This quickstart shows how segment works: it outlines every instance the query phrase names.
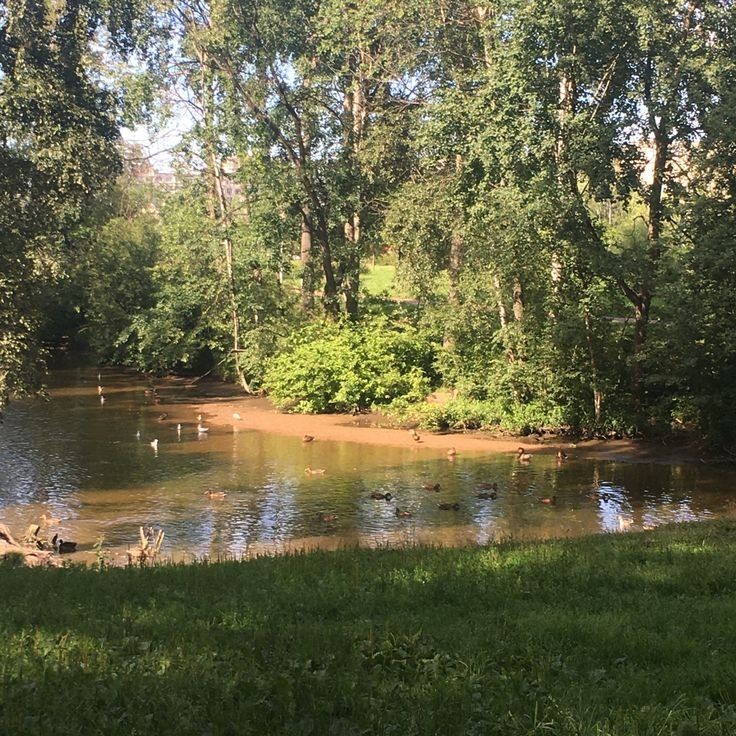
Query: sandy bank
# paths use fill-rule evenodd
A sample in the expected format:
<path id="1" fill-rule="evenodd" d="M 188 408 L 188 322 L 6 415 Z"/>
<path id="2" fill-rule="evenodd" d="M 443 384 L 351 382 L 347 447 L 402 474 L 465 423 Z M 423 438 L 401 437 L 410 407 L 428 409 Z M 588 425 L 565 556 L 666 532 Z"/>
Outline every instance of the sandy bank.
<path id="1" fill-rule="evenodd" d="M 593 440 L 573 443 L 564 439 L 540 439 L 529 437 L 497 437 L 485 432 L 471 432 L 435 433 L 420 431 L 421 441 L 417 443 L 407 430 L 381 426 L 382 416 L 373 414 L 353 416 L 341 414 L 304 415 L 283 413 L 276 410 L 268 399 L 260 397 L 224 397 L 206 399 L 194 404 L 194 410 L 202 413 L 207 423 L 216 426 L 232 426 L 291 436 L 311 435 L 317 440 L 339 441 L 397 447 L 414 447 L 419 451 L 456 449 L 457 453 L 513 453 L 520 446 L 532 451 L 554 454 L 559 448 L 579 457 L 595 457 L 617 461 L 674 463 L 698 461 L 699 457 L 690 447 L 670 446 L 637 440 Z"/>

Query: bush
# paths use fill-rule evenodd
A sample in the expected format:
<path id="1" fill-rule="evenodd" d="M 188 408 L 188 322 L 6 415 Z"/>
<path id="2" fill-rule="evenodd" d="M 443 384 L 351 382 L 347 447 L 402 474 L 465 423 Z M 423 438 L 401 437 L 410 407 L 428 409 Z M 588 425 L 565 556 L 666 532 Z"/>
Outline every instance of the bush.
<path id="1" fill-rule="evenodd" d="M 308 413 L 358 411 L 377 405 L 387 404 L 398 397 L 417 402 L 429 392 L 434 377 L 432 372 L 433 348 L 428 339 L 411 326 L 391 324 L 385 317 L 377 317 L 358 323 L 333 323 L 309 326 L 291 335 L 285 347 L 267 364 L 264 386 L 277 407 L 295 412 Z"/>

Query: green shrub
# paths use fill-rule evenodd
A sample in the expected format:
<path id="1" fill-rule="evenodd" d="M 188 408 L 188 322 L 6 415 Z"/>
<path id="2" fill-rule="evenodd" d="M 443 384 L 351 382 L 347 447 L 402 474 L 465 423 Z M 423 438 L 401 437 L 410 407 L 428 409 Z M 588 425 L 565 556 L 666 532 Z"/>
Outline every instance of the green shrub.
<path id="1" fill-rule="evenodd" d="M 410 325 L 392 324 L 384 317 L 377 317 L 358 323 L 332 323 L 308 326 L 292 335 L 283 349 L 268 362 L 263 384 L 277 407 L 299 413 L 316 413 L 334 411 L 356 411 L 388 403 L 400 396 L 417 402 L 429 392 L 432 379 L 433 348 L 428 339 Z"/>

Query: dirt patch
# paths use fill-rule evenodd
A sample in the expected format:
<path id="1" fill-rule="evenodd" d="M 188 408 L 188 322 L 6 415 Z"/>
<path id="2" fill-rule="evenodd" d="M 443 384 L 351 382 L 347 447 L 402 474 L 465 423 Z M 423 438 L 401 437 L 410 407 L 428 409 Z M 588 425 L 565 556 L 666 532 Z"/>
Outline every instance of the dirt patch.
<path id="1" fill-rule="evenodd" d="M 250 397 L 214 396 L 211 389 L 207 396 L 193 402 L 193 410 L 202 414 L 207 424 L 215 426 L 232 426 L 289 436 L 308 436 L 318 440 L 340 441 L 397 447 L 412 447 L 419 451 L 455 450 L 459 453 L 477 454 L 486 453 L 514 453 L 520 446 L 531 452 L 553 454 L 562 449 L 571 456 L 600 458 L 614 461 L 671 463 L 700 462 L 700 456 L 693 447 L 685 445 L 667 445 L 639 440 L 592 440 L 575 443 L 563 438 L 495 437 L 489 433 L 479 432 L 432 433 L 419 430 L 419 441 L 415 440 L 409 430 L 384 426 L 388 421 L 379 414 L 364 414 L 355 416 L 340 414 L 302 415 L 283 413 L 275 409 L 266 397 Z"/>

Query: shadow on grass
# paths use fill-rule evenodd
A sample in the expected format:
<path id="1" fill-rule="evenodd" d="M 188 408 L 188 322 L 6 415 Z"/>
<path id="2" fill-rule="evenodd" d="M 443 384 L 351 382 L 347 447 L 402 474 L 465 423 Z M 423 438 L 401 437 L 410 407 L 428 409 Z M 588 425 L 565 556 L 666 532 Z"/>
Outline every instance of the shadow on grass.
<path id="1" fill-rule="evenodd" d="M 540 543 L 511 543 L 480 549 L 351 550 L 221 564 L 96 571 L 78 568 L 48 571 L 0 568 L 0 648 L 4 652 L 0 680 L 0 711 L 13 731 L 69 733 L 136 733 L 153 729 L 167 733 L 484 733 L 633 734 L 734 733 L 735 666 L 732 654 L 736 640 L 735 524 L 718 523 L 667 528 L 648 533 Z"/>

